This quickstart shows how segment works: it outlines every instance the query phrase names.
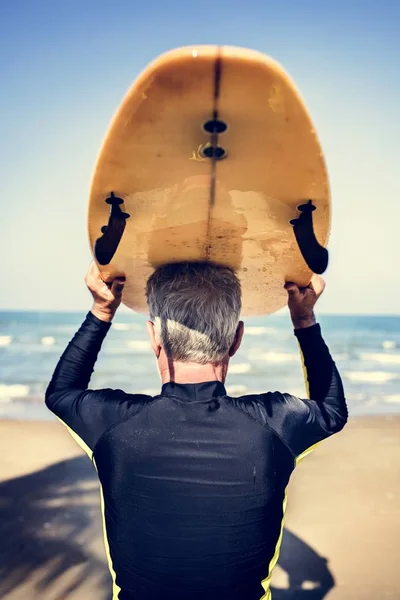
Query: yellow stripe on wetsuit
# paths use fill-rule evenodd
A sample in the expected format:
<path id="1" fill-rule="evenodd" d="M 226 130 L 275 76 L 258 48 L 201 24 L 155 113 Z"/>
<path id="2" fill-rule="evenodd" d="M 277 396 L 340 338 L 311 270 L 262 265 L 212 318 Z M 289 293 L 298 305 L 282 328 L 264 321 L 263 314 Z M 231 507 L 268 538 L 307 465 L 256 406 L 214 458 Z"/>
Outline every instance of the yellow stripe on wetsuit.
<path id="1" fill-rule="evenodd" d="M 283 504 L 283 513 L 280 533 L 275 550 L 275 552 L 269 564 L 268 575 L 261 583 L 261 584 L 265 591 L 265 594 L 259 600 L 272 600 L 272 594 L 270 588 L 272 572 L 278 560 L 280 552 L 283 535 L 284 525 L 287 503 L 287 488 L 285 488 Z M 305 364 L 303 353 L 299 343 L 299 349 L 303 373 L 307 399 L 310 399 L 310 393 L 307 370 Z M 295 464 L 298 465 L 300 461 L 313 451 L 322 442 L 317 442 L 302 452 L 296 459 Z"/>
<path id="2" fill-rule="evenodd" d="M 112 600 L 118 600 L 121 589 L 116 582 L 116 574 L 114 570 L 110 553 L 106 528 L 104 504 L 104 495 L 100 480 L 99 479 L 100 499 L 101 510 L 103 525 L 103 533 L 105 550 L 108 564 L 113 584 L 113 591 Z M 57 418 L 67 429 L 72 437 L 87 455 L 93 463 L 97 472 L 97 466 L 93 457 L 93 452 L 80 436 L 74 431 L 63 421 L 58 416 Z"/>

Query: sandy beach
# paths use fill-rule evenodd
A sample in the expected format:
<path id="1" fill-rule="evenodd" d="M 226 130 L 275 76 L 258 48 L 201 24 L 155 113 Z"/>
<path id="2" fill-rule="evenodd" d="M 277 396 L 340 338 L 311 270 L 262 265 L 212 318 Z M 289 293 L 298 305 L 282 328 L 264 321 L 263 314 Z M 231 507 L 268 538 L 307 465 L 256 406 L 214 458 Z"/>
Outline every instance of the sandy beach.
<path id="1" fill-rule="evenodd" d="M 400 598 L 400 585 L 397 572 L 400 553 L 400 417 L 362 417 L 351 420 L 342 433 L 328 440 L 300 464 L 291 480 L 284 538 L 280 560 L 273 577 L 273 600 L 379 600 Z M 94 468 L 61 424 L 49 422 L 0 421 L 0 597 L 9 600 L 109 600 L 111 587 L 109 574 L 104 553 L 97 478 Z"/>

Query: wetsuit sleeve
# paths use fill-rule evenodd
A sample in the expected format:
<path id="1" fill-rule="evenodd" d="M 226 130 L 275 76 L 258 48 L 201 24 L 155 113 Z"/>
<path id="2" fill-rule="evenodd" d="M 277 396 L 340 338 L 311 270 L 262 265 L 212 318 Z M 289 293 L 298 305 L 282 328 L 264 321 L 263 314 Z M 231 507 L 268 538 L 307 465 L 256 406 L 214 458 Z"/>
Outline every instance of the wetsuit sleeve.
<path id="1" fill-rule="evenodd" d="M 317 324 L 311 327 L 295 331 L 302 353 L 306 378 L 308 383 L 309 399 L 300 399 L 290 394 L 277 392 L 266 395 L 267 410 L 269 414 L 268 423 L 297 457 L 315 444 L 341 430 L 347 421 L 348 414 L 342 381 L 338 371 L 327 346 L 322 338 L 320 326 Z"/>
<path id="2" fill-rule="evenodd" d="M 84 322 L 67 347 L 59 361 L 46 392 L 45 401 L 48 408 L 69 428 L 72 435 L 89 455 L 100 437 L 111 425 L 135 413 L 135 403 L 131 401 L 136 397 L 119 390 L 108 389 L 92 390 L 87 389 L 93 372 L 95 363 L 103 341 L 111 325 L 100 320 L 89 312 Z"/>

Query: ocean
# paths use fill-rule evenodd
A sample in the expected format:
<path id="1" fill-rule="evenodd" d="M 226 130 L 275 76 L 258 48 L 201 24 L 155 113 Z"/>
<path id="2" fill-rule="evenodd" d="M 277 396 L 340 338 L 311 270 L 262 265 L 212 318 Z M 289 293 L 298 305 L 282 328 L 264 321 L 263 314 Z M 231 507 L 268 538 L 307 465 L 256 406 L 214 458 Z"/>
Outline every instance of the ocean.
<path id="1" fill-rule="evenodd" d="M 44 405 L 44 393 L 60 356 L 85 317 L 85 312 L 20 312 L 0 311 L 0 418 L 50 420 L 55 419 Z M 400 414 L 400 316 L 320 316 L 319 320 L 326 340 L 342 376 L 348 402 L 350 416 Z M 231 362 L 226 385 L 229 394 L 233 396 L 277 390 L 305 397 L 303 374 L 297 345 L 288 315 L 278 315 L 245 319 L 245 333 L 241 348 Z M 145 316 L 133 313 L 120 312 L 104 343 L 90 384 L 91 388 L 121 388 L 128 392 L 159 393 L 160 380 L 145 328 Z"/>

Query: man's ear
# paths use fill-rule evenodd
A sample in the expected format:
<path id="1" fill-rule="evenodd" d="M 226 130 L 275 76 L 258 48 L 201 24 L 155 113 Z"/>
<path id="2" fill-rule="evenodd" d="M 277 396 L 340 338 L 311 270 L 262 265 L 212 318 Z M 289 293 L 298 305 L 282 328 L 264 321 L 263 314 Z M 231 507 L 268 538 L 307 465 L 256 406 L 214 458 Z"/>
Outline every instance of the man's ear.
<path id="1" fill-rule="evenodd" d="M 154 353 L 157 359 L 159 357 L 161 350 L 161 341 L 156 331 L 154 323 L 151 321 L 147 321 L 146 326 L 147 330 Z"/>
<path id="2" fill-rule="evenodd" d="M 244 325 L 243 321 L 240 321 L 237 327 L 237 328 L 234 341 L 229 351 L 229 356 L 232 357 L 236 353 L 239 348 L 240 347 L 244 331 Z"/>

